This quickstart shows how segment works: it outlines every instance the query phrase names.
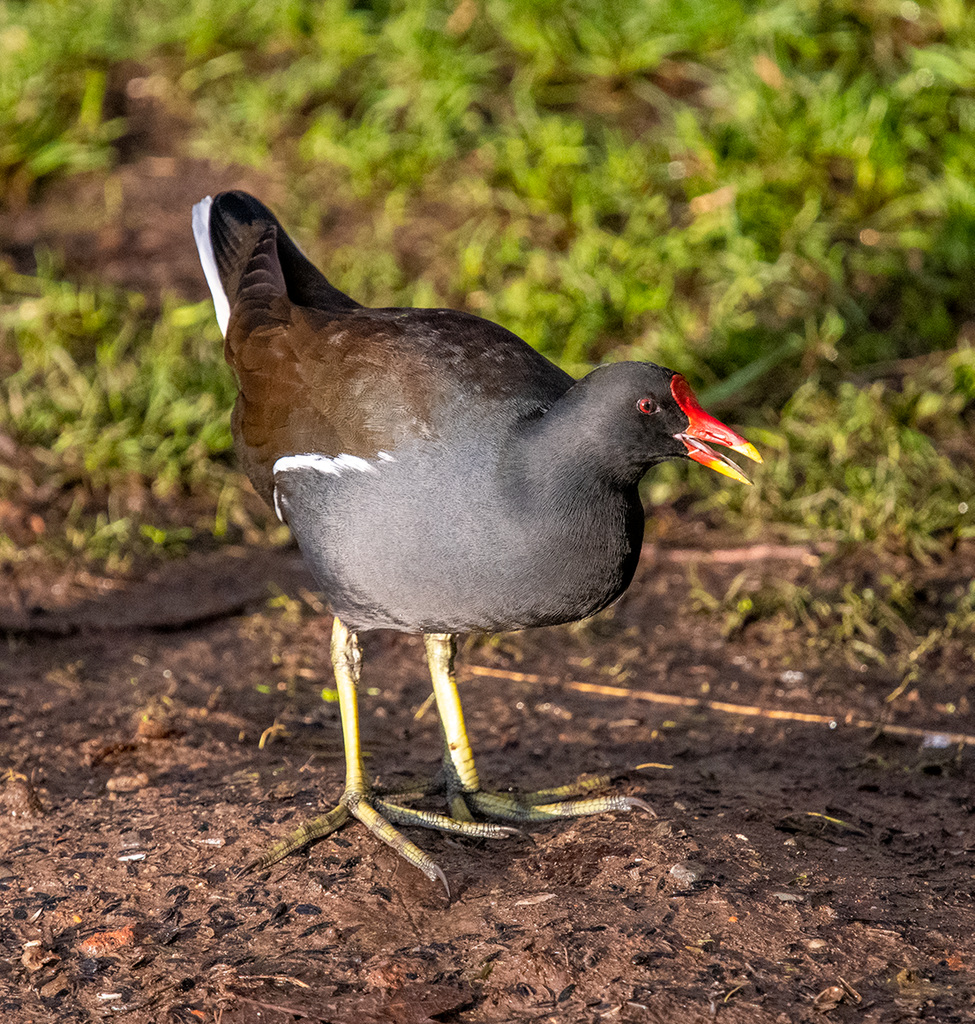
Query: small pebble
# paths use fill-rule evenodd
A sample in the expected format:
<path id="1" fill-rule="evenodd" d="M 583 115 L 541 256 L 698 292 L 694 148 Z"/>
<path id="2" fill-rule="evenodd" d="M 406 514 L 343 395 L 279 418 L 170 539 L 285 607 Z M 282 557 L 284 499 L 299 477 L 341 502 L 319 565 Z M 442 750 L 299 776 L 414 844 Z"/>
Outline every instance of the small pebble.
<path id="1" fill-rule="evenodd" d="M 688 861 L 679 862 L 672 866 L 669 873 L 682 885 L 689 885 L 701 879 L 705 873 L 705 869 L 703 865 L 695 861 L 687 860 Z"/>
<path id="2" fill-rule="evenodd" d="M 172 727 L 168 721 L 152 718 L 140 718 L 136 731 L 139 738 L 146 740 L 155 740 L 164 739 L 172 735 Z"/>
<path id="3" fill-rule="evenodd" d="M 554 899 L 557 895 L 554 893 L 543 893 L 515 902 L 513 906 L 533 906 Z"/>
<path id="4" fill-rule="evenodd" d="M 135 939 L 135 931 L 131 924 L 115 930 L 99 932 L 91 935 L 80 943 L 79 948 L 82 954 L 89 957 L 105 956 L 115 949 L 132 944 Z"/>
<path id="5" fill-rule="evenodd" d="M 31 818 L 43 817 L 44 809 L 34 787 L 25 777 L 17 775 L 9 775 L 4 785 L 0 779 L 0 804 L 12 817 Z"/>
<path id="6" fill-rule="evenodd" d="M 145 787 L 149 782 L 148 774 L 142 773 L 129 776 L 116 776 L 110 779 L 106 783 L 106 789 L 110 792 L 131 792 L 139 790 Z"/>

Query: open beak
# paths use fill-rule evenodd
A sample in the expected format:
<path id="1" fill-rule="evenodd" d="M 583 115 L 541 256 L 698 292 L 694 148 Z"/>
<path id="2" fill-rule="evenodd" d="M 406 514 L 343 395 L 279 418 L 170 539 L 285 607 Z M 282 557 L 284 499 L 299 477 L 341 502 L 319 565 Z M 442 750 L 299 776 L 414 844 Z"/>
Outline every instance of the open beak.
<path id="1" fill-rule="evenodd" d="M 763 459 L 755 447 L 740 435 L 703 410 L 686 380 L 679 374 L 675 374 L 671 383 L 672 395 L 689 420 L 688 429 L 674 436 L 685 444 L 690 458 L 716 471 L 746 484 L 751 483 L 732 460 L 711 448 L 707 442 L 717 443 L 758 463 L 762 463 Z"/>

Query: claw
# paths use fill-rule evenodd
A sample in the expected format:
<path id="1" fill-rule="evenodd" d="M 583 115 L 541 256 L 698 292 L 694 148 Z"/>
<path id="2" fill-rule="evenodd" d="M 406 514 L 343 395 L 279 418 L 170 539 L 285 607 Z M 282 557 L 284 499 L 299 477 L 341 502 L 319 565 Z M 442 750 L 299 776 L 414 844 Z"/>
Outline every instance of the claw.
<path id="1" fill-rule="evenodd" d="M 653 808 L 645 801 L 639 798 L 633 797 L 626 797 L 622 798 L 627 804 L 629 809 L 638 809 L 643 811 L 651 817 L 658 817 Z"/>

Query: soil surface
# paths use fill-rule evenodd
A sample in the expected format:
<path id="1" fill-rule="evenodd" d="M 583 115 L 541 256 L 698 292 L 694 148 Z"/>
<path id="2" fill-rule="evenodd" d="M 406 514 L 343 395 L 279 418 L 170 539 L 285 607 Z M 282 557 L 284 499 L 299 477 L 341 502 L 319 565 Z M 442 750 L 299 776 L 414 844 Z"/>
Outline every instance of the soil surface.
<path id="1" fill-rule="evenodd" d="M 295 551 L 224 547 L 125 578 L 26 558 L 5 566 L 0 598 L 0 772 L 0 1018 L 4 1021 L 250 1022 L 319 1021 L 341 1024 L 523 1021 L 614 1022 L 975 1021 L 975 807 L 970 668 L 940 666 L 892 703 L 902 676 L 808 646 L 806 634 L 756 625 L 725 639 L 720 615 L 695 611 L 693 586 L 721 595 L 739 574 L 810 585 L 863 567 L 821 562 L 815 552 L 770 546 L 743 549 L 703 532 L 647 549 L 635 584 L 615 607 L 586 624 L 466 642 L 460 660 L 462 695 L 483 781 L 499 788 L 543 788 L 591 771 L 619 773 L 616 790 L 648 799 L 658 814 L 607 815 L 535 828 L 503 841 L 475 843 L 415 830 L 410 837 L 435 856 L 450 882 L 451 898 L 356 825 L 257 875 L 239 871 L 268 845 L 337 799 L 344 778 L 341 736 L 327 654 L 331 622 Z M 191 201 L 229 185 L 260 186 L 245 176 L 148 148 L 123 161 L 108 191 L 98 179 L 73 178 L 5 219 L 0 245 L 27 272 L 38 242 L 58 251 L 67 269 L 159 295 L 169 288 L 196 300 L 206 295 L 185 219 Z M 391 633 L 366 636 L 361 725 L 370 769 L 389 787 L 435 773 L 441 746 L 419 639 Z M 959 549 L 948 570 L 931 567 L 932 586 L 946 591 L 973 578 L 975 553 Z M 121 198 L 114 213 L 91 199 L 110 193 Z"/>
<path id="2" fill-rule="evenodd" d="M 0 1010 L 5 1020 L 425 1022 L 429 1021 L 960 1021 L 973 1019 L 975 848 L 972 747 L 942 738 L 961 724 L 947 709 L 967 685 L 960 679 L 931 680 L 924 697 L 891 712 L 885 700 L 896 680 L 815 657 L 790 635 L 723 640 L 714 617 L 693 612 L 688 601 L 689 572 L 718 593 L 740 571 L 798 579 L 818 570 L 793 549 L 647 549 L 636 583 L 614 608 L 586 624 L 467 642 L 461 656 L 462 693 L 483 779 L 500 788 L 542 788 L 588 771 L 619 772 L 617 791 L 646 797 L 658 813 L 603 816 L 535 828 L 503 841 L 475 843 L 417 830 L 412 836 L 437 859 L 450 881 L 451 898 L 356 825 L 259 874 L 238 873 L 261 849 L 336 800 L 344 775 L 337 706 L 321 697 L 332 685 L 327 658 L 330 626 L 295 550 L 227 549 L 167 564 L 142 580 L 13 571 L 0 622 L 8 632 L 0 682 L 5 815 L 0 844 Z M 440 741 L 418 638 L 378 633 L 365 637 L 362 720 L 370 768 L 389 786 L 435 774 Z"/>

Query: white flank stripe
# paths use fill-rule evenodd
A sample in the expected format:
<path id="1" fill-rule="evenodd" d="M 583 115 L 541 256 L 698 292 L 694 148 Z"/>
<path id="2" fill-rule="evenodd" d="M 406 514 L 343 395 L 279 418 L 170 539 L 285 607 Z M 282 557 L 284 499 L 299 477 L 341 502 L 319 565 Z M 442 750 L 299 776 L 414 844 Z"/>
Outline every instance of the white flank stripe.
<path id="1" fill-rule="evenodd" d="M 332 458 L 316 453 L 308 453 L 281 457 L 273 464 L 272 473 L 276 475 L 281 472 L 286 472 L 304 468 L 311 469 L 324 474 L 338 476 L 340 471 Z"/>
<path id="2" fill-rule="evenodd" d="M 306 468 L 328 475 L 339 476 L 343 470 L 353 470 L 358 472 L 374 474 L 378 473 L 377 467 L 368 460 L 348 454 L 340 454 L 334 458 L 317 453 L 307 453 L 280 457 L 274 464 L 272 470 L 272 474 Z"/>
<path id="3" fill-rule="evenodd" d="M 356 471 L 376 474 L 379 471 L 369 462 L 362 458 L 347 454 L 340 454 L 333 460 L 339 469 L 351 469 Z"/>
<path id="4" fill-rule="evenodd" d="M 276 477 L 280 473 L 303 469 L 309 469 L 325 475 L 339 477 L 345 469 L 370 474 L 378 474 L 378 467 L 364 458 L 343 453 L 333 458 L 319 453 L 306 453 L 279 457 L 272 466 L 272 475 Z M 282 523 L 286 521 L 277 486 L 273 490 L 274 509 L 278 518 Z M 378 459 L 388 462 L 395 461 L 389 453 L 381 451 L 376 454 Z"/>
<path id="5" fill-rule="evenodd" d="M 210 211 L 213 200 L 208 196 L 193 206 L 192 215 L 193 231 L 205 276 L 212 295 L 216 316 L 222 333 L 225 338 L 230 315 L 229 302 L 221 282 L 210 235 L 209 223 Z"/>

